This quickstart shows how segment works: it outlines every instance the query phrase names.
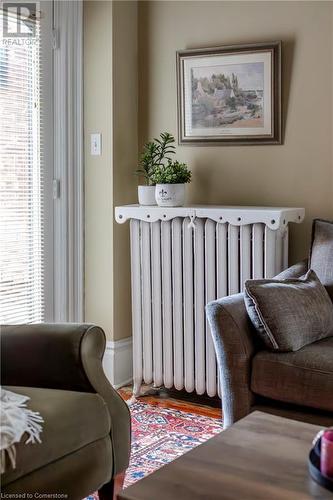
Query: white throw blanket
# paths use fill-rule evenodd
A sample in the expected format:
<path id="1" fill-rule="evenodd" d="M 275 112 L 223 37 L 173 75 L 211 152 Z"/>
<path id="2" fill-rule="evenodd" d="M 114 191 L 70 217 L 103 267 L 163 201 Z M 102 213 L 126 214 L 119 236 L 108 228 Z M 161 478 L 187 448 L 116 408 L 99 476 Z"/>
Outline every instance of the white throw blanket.
<path id="1" fill-rule="evenodd" d="M 0 469 L 2 474 L 6 469 L 8 458 L 13 470 L 16 466 L 16 451 L 15 444 L 20 442 L 24 433 L 28 433 L 28 437 L 26 444 L 30 443 L 41 442 L 40 435 L 42 428 L 41 424 L 44 420 L 39 413 L 28 409 L 25 404 L 30 398 L 26 396 L 17 394 L 10 391 L 5 390 L 1 388 L 0 406 Z"/>

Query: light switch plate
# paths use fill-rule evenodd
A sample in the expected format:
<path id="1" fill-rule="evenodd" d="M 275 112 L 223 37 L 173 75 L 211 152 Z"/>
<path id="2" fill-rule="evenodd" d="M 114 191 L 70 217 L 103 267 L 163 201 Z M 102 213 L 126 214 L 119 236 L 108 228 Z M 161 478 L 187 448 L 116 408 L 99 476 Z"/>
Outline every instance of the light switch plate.
<path id="1" fill-rule="evenodd" d="M 101 134 L 99 133 L 93 133 L 95 134 L 91 134 L 91 155 L 96 156 L 100 156 L 102 151 L 101 142 Z"/>

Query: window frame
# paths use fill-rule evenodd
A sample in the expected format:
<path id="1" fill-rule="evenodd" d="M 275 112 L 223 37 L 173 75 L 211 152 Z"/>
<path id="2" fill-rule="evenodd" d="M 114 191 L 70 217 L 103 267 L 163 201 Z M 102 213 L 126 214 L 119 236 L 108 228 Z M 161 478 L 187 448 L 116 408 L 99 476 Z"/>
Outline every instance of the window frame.
<path id="1" fill-rule="evenodd" d="M 52 322 L 54 319 L 54 259 L 55 255 L 54 248 L 55 243 L 54 238 L 54 215 L 53 198 L 54 152 L 53 147 L 54 143 L 53 138 L 54 133 L 53 120 L 53 9 L 53 2 L 42 0 L 40 3 L 40 9 L 43 14 L 41 20 L 40 32 L 41 36 L 40 64 L 42 77 L 40 85 L 41 99 L 41 118 L 43 138 L 43 152 L 44 160 L 42 161 L 43 171 L 43 225 L 44 247 L 44 295 L 45 299 L 44 322 Z"/>
<path id="2" fill-rule="evenodd" d="M 55 194 L 54 205 L 54 321 L 59 322 L 82 322 L 84 318 L 84 183 L 83 156 L 83 4 L 82 0 L 64 2 L 57 0 L 53 1 L 54 82 L 54 190 Z"/>

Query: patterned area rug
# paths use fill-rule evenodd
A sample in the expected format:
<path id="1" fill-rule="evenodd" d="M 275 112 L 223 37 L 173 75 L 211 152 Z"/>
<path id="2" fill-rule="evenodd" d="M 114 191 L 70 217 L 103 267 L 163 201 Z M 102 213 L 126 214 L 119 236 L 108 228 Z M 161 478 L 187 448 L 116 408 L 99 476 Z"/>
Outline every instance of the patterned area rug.
<path id="1" fill-rule="evenodd" d="M 222 431 L 222 420 L 185 412 L 180 410 L 160 407 L 138 401 L 130 406 L 132 417 L 132 444 L 130 464 L 126 475 L 124 488 L 130 485 L 202 443 Z M 97 500 L 98 495 L 89 496 L 86 500 Z"/>

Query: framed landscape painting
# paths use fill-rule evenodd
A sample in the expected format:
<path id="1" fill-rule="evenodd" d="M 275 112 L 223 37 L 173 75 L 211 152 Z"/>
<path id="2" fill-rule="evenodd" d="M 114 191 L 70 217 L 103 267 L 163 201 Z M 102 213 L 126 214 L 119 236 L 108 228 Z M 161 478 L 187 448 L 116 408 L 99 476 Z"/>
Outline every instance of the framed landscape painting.
<path id="1" fill-rule="evenodd" d="M 177 51 L 178 115 L 179 144 L 213 145 L 260 144 L 281 144 L 281 41 L 269 43 L 225 46 L 214 48 Z"/>

